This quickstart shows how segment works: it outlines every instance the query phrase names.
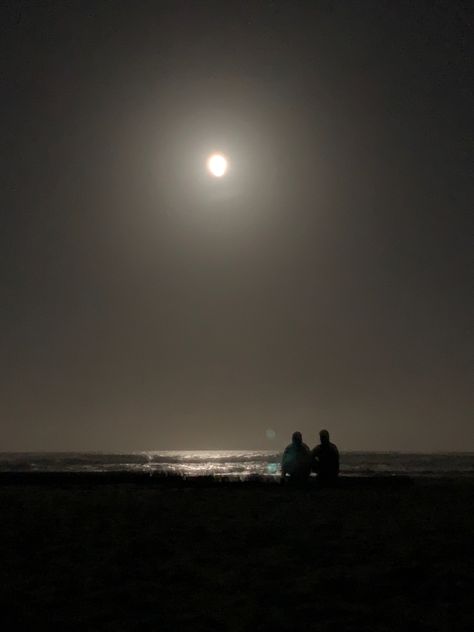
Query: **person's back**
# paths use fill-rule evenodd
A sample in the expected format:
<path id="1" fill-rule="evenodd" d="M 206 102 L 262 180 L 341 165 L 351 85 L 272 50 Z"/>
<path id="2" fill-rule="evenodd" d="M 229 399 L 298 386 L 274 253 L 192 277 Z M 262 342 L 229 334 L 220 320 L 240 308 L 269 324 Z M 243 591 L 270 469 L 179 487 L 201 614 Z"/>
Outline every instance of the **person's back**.
<path id="1" fill-rule="evenodd" d="M 313 463 L 319 479 L 323 481 L 334 481 L 337 477 L 339 473 L 339 454 L 337 446 L 329 441 L 329 432 L 323 429 L 320 433 L 320 444 L 312 450 Z"/>
<path id="2" fill-rule="evenodd" d="M 282 459 L 282 480 L 288 476 L 293 482 L 303 482 L 308 479 L 311 471 L 311 453 L 309 448 L 302 440 L 302 436 L 300 432 L 295 432 L 292 436 L 292 443 L 285 448 Z"/>

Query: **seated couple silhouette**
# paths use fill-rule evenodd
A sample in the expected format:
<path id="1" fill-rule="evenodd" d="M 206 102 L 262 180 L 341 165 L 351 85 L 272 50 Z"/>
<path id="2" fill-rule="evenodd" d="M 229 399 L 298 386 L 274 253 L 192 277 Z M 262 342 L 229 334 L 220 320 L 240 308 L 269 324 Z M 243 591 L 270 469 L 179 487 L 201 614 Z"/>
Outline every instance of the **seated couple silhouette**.
<path id="1" fill-rule="evenodd" d="M 329 432 L 326 430 L 321 430 L 319 434 L 320 438 L 320 444 L 310 450 L 308 446 L 304 443 L 300 432 L 294 432 L 292 436 L 292 443 L 285 448 L 282 459 L 282 482 L 287 481 L 297 483 L 303 483 L 307 481 L 312 471 L 317 473 L 318 480 L 322 483 L 332 483 L 337 479 L 339 472 L 339 453 L 336 445 L 330 442 Z"/>

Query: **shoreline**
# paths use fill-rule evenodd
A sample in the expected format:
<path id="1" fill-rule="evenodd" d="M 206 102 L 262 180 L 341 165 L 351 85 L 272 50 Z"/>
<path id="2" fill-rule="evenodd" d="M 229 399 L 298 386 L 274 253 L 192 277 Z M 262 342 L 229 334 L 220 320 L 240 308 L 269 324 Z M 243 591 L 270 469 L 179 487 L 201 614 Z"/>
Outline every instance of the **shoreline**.
<path id="1" fill-rule="evenodd" d="M 0 472 L 0 486 L 19 485 L 43 485 L 47 486 L 62 485 L 139 485 L 145 487 L 163 485 L 174 487 L 190 487 L 194 488 L 209 487 L 283 487 L 279 477 L 270 475 L 266 476 L 252 475 L 245 477 L 237 476 L 195 475 L 189 476 L 174 474 L 121 471 L 107 472 L 100 471 L 88 472 L 58 472 L 50 471 L 22 472 L 8 471 L 10 472 Z M 334 484 L 330 486 L 335 488 L 372 487 L 395 487 L 411 485 L 422 477 L 415 477 L 407 475 L 340 475 Z M 303 487 L 321 487 L 316 476 L 311 476 Z M 437 477 L 436 480 L 445 480 L 451 477 Z M 426 478 L 432 481 L 432 476 Z M 285 486 L 292 486 L 287 482 Z"/>

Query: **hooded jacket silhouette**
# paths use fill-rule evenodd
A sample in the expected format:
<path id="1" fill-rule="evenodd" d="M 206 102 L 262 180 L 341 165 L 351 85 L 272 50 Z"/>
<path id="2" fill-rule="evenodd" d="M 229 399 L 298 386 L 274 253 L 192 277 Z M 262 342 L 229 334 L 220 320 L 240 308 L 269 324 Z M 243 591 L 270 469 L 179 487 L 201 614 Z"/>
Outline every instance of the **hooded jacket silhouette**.
<path id="1" fill-rule="evenodd" d="M 285 478 L 287 476 L 294 480 L 303 480 L 309 477 L 311 470 L 311 453 L 309 448 L 302 440 L 302 436 L 300 432 L 295 432 L 292 436 L 292 442 L 284 450 L 282 458 L 282 477 Z"/>

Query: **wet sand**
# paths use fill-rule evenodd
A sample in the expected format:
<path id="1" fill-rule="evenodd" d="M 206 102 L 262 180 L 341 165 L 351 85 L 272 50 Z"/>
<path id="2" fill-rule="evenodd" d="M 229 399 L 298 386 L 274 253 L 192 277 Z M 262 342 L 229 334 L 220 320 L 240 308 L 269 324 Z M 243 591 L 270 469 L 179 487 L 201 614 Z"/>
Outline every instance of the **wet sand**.
<path id="1" fill-rule="evenodd" d="M 348 631 L 439 630 L 471 630 L 474 612 L 472 593 L 473 585 L 474 481 L 469 479 L 420 479 L 411 484 L 344 483 L 337 489 L 291 489 L 269 484 L 218 484 L 175 481 L 114 480 L 58 476 L 55 480 L 2 477 L 0 481 L 0 621 L 9 629 L 94 630 L 225 631 L 299 630 Z"/>

